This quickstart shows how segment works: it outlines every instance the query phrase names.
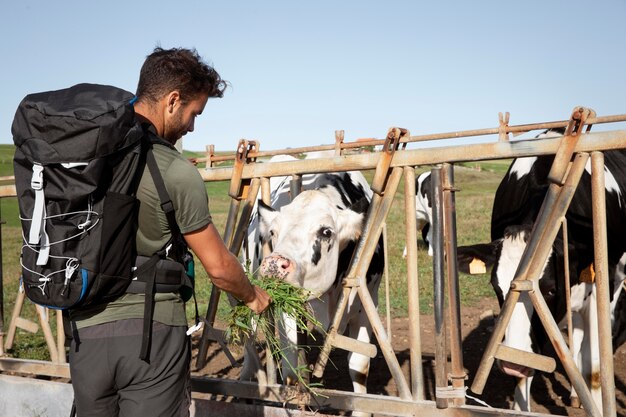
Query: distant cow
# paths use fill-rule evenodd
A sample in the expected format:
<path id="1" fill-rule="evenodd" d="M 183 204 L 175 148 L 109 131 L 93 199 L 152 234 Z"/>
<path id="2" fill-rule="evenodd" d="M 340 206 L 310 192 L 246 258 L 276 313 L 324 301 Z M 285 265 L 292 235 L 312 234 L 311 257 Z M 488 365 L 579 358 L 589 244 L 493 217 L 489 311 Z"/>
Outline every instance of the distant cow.
<path id="1" fill-rule="evenodd" d="M 493 205 L 491 225 L 492 243 L 458 247 L 459 269 L 467 271 L 470 262 L 478 257 L 488 265 L 493 265 L 491 282 L 501 305 L 506 296 L 548 188 L 547 175 L 554 159 L 553 155 L 515 159 L 497 189 Z M 597 332 L 595 317 L 595 287 L 585 277 L 593 276 L 590 267 L 594 258 L 591 195 L 590 165 L 588 164 L 566 214 L 569 240 L 568 244 L 575 342 L 573 348 L 579 368 L 588 381 L 599 381 L 599 359 L 595 342 L 590 341 Z M 613 333 L 614 349 L 623 342 L 626 333 L 625 318 L 626 299 L 620 290 L 624 264 L 619 262 L 626 249 L 626 202 L 624 193 L 626 189 L 626 151 L 607 151 L 605 155 L 606 205 L 608 232 L 608 259 L 613 299 Z M 528 297 L 522 293 L 505 334 L 504 344 L 524 350 L 540 352 L 549 341 Z M 563 240 L 560 233 L 556 239 L 539 281 L 539 288 L 557 322 L 563 318 L 566 310 L 564 281 Z M 500 362 L 500 367 L 505 373 L 521 378 L 515 393 L 515 409 L 530 411 L 529 395 L 531 370 L 514 364 Z M 562 136 L 564 131 L 545 131 L 540 137 Z M 600 399 L 597 382 L 590 387 L 597 403 Z"/>
<path id="2" fill-rule="evenodd" d="M 288 184 L 283 183 L 279 190 L 273 190 L 271 207 L 259 201 L 258 216 L 253 219 L 249 235 L 252 239 L 257 233 L 261 240 L 270 243 L 272 253 L 260 262 L 260 273 L 264 275 L 277 276 L 294 285 L 302 287 L 312 292 L 310 303 L 315 316 L 326 331 L 332 319 L 342 290 L 342 280 L 346 273 L 355 248 L 363 228 L 365 215 L 372 195 L 369 185 L 360 172 L 306 175 L 302 177 L 303 191 L 289 203 Z M 340 334 L 348 328 L 348 336 L 368 343 L 371 336 L 371 327 L 358 297 L 350 302 L 341 325 Z M 349 353 L 349 370 L 355 392 L 365 393 L 370 357 L 355 353 Z M 366 282 L 372 297 L 376 300 L 384 264 L 381 242 L 369 266 Z M 286 349 L 291 364 L 296 364 L 295 349 Z M 287 381 L 292 379 L 288 367 L 283 366 L 283 378 Z M 257 239 L 257 248 L 250 251 L 258 257 L 260 253 Z M 295 334 L 290 342 L 295 346 Z M 250 374 L 249 368 L 242 373 Z"/>
<path id="3" fill-rule="evenodd" d="M 416 207 L 416 229 L 421 232 L 423 240 L 428 246 L 428 252 L 429 256 L 433 256 L 432 239 L 432 230 L 430 226 L 432 222 L 432 208 L 431 185 L 431 174 L 429 170 L 421 174 L 416 178 L 415 185 L 416 195 L 415 199 Z M 407 254 L 406 245 L 403 252 L 403 259 Z"/>

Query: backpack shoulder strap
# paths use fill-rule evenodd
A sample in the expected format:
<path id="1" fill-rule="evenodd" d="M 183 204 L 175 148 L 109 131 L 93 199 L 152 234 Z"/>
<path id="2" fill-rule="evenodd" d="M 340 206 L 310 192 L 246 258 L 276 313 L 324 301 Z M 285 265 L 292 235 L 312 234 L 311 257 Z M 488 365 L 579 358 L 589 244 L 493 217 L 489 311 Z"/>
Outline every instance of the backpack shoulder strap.
<path id="1" fill-rule="evenodd" d="M 156 188 L 161 203 L 161 207 L 166 216 L 172 237 L 170 241 L 166 246 L 171 243 L 172 258 L 178 262 L 186 266 L 187 247 L 179 227 L 176 221 L 175 210 L 157 163 L 153 151 L 152 143 L 147 143 L 146 162 Z M 153 255 L 145 264 L 140 267 L 147 279 L 145 285 L 144 325 L 140 358 L 149 363 L 149 358 L 152 332 L 151 327 L 154 310 L 154 294 L 156 291 L 156 269 L 158 261 L 165 258 L 167 250 L 164 248 Z M 196 322 L 198 315 L 196 304 Z M 193 288 L 193 282 L 189 285 Z"/>
<path id="2" fill-rule="evenodd" d="M 164 181 L 157 164 L 151 144 L 150 143 L 147 153 L 147 164 L 161 202 L 161 207 L 166 216 L 171 233 L 174 241 L 178 240 L 182 235 L 179 227 L 176 221 L 174 207 L 166 188 Z"/>

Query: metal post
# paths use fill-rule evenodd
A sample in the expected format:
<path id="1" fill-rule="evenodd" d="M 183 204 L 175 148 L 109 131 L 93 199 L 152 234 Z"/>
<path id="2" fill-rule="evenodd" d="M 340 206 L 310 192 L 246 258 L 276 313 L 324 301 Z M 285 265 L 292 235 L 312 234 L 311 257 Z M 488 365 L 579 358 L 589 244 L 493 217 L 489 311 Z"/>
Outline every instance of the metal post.
<path id="1" fill-rule="evenodd" d="M 0 208 L 0 356 L 4 355 L 4 318 L 4 300 L 3 275 L 2 254 L 3 256 L 2 245 L 2 225 L 6 223 L 1 217 L 1 205 Z M 0 202 L 2 201 L 0 198 Z"/>
<path id="2" fill-rule="evenodd" d="M 465 381 L 467 377 L 463 364 L 460 307 L 459 284 L 457 266 L 456 213 L 453 165 L 445 163 L 442 168 L 442 186 L 444 214 L 444 241 L 446 258 L 450 331 L 451 379 L 452 387 L 455 391 L 454 405 L 460 406 L 465 404 Z"/>
<path id="3" fill-rule="evenodd" d="M 594 245 L 597 298 L 599 343 L 600 355 L 602 362 L 600 369 L 600 375 L 602 391 L 602 408 L 604 417 L 614 417 L 616 413 L 615 390 L 610 305 L 608 262 L 607 249 L 607 233 L 605 191 L 604 156 L 603 152 L 593 152 L 591 153 L 593 226 L 594 232 Z"/>
<path id="4" fill-rule="evenodd" d="M 274 359 L 270 348 L 266 345 L 265 351 L 267 384 L 276 384 L 277 378 L 277 365 Z M 270 179 L 266 177 L 260 178 L 261 198 L 264 203 L 270 206 L 271 202 L 271 198 Z M 262 257 L 264 258 L 271 253 L 269 243 L 265 242 L 262 247 Z M 273 318 L 269 318 L 272 319 L 271 328 L 275 328 L 275 323 Z"/>
<path id="5" fill-rule="evenodd" d="M 297 362 L 296 366 L 305 366 L 308 364 L 307 353 L 303 348 L 309 345 L 307 333 L 303 330 L 299 329 L 297 331 L 297 344 L 296 349 L 298 349 L 297 354 Z M 291 202 L 302 192 L 302 176 L 297 174 L 292 174 L 290 182 L 290 190 Z M 309 383 L 310 373 L 304 373 L 302 377 L 305 383 Z M 283 370 L 283 375 L 285 371 Z"/>
<path id="6" fill-rule="evenodd" d="M 573 323 L 571 305 L 571 279 L 569 269 L 569 254 L 568 241 L 569 243 L 567 224 L 567 219 L 563 216 L 562 221 L 563 249 L 564 282 L 566 301 L 566 312 L 568 336 L 568 345 L 571 351 L 573 343 Z M 573 388 L 570 393 L 570 405 L 577 408 L 580 407 L 580 401 L 576 392 Z"/>
<path id="7" fill-rule="evenodd" d="M 416 190 L 415 185 L 416 177 L 414 167 L 404 167 L 404 187 L 406 231 L 407 263 L 408 306 L 409 324 L 410 355 L 411 375 L 411 389 L 414 400 L 422 400 L 425 398 L 424 393 L 424 380 L 422 362 L 421 337 L 420 328 L 419 284 L 416 233 L 416 205 L 415 200 Z"/>
<path id="8" fill-rule="evenodd" d="M 431 175 L 432 194 L 433 234 L 433 274 L 434 296 L 435 336 L 435 380 L 436 390 L 446 390 L 448 386 L 447 371 L 446 335 L 446 324 L 444 316 L 444 310 L 445 292 L 444 287 L 445 283 L 444 268 L 444 243 L 442 239 L 444 235 L 443 224 L 443 205 L 442 203 L 443 195 L 441 175 L 441 167 L 432 168 Z M 436 397 L 436 404 L 437 408 L 448 408 L 448 399 Z"/>

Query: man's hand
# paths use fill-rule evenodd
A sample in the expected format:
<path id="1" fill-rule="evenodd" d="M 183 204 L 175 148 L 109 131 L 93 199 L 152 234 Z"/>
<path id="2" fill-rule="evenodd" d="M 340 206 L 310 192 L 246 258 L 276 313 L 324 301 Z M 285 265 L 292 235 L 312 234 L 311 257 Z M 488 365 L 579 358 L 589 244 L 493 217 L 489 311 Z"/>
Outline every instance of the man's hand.
<path id="1" fill-rule="evenodd" d="M 262 313 L 269 305 L 271 302 L 271 298 L 267 292 L 254 284 L 253 288 L 255 293 L 255 297 L 250 301 L 246 303 L 246 306 L 250 308 L 253 311 L 258 314 Z"/>

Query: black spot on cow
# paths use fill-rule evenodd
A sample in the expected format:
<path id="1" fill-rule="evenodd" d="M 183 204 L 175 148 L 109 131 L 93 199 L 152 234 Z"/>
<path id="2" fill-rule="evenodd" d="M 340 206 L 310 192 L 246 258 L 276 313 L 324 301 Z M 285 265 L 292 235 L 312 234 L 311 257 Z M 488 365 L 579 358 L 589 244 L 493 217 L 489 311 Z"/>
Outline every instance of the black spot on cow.
<path id="1" fill-rule="evenodd" d="M 313 247 L 313 254 L 311 258 L 313 265 L 317 265 L 321 258 L 321 239 L 317 238 L 314 243 L 312 249 Z"/>

